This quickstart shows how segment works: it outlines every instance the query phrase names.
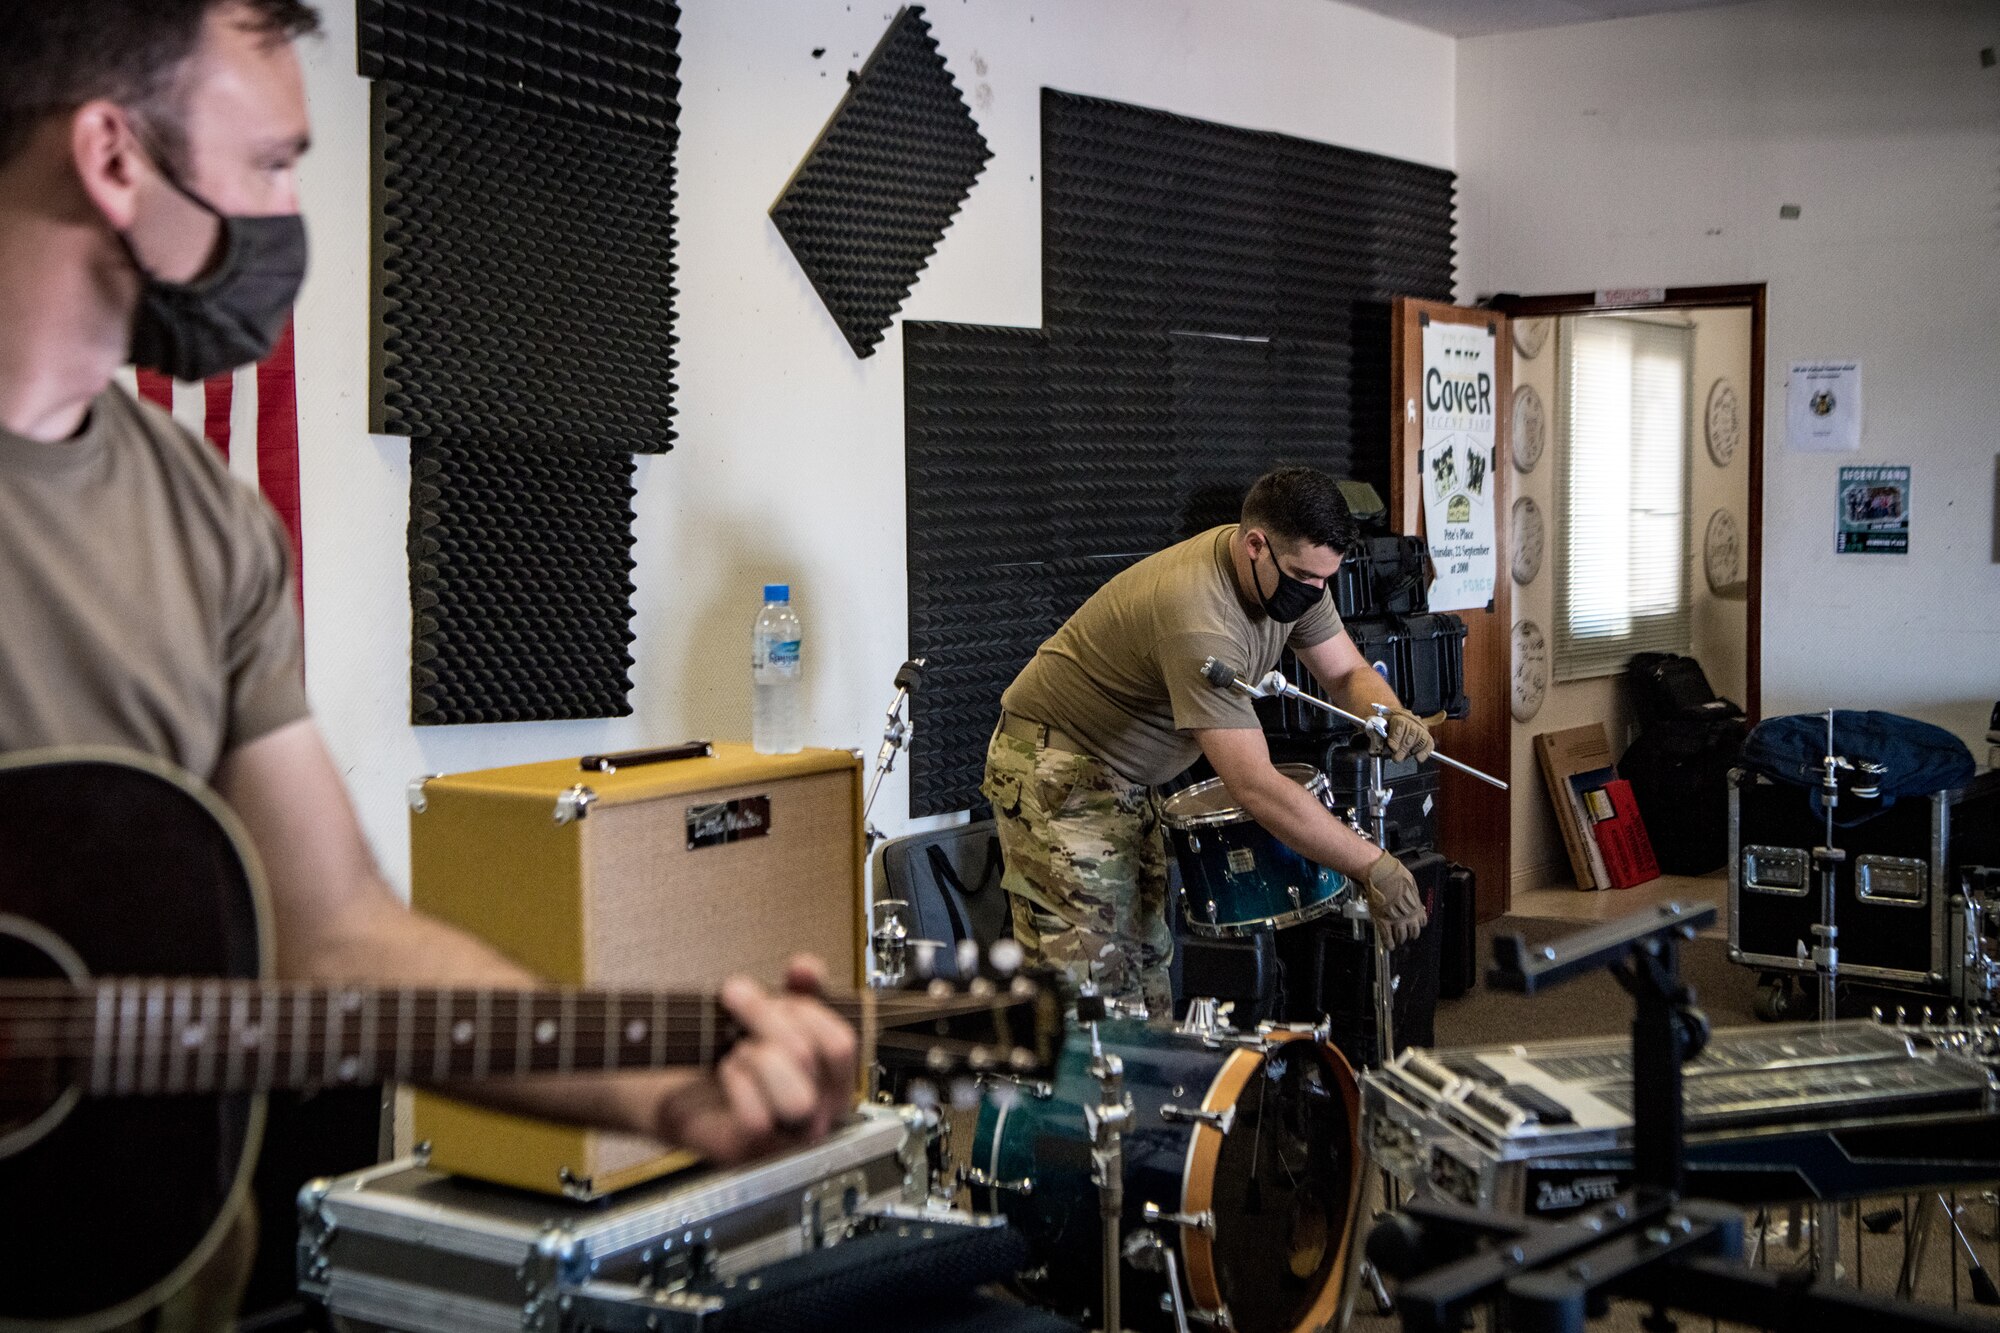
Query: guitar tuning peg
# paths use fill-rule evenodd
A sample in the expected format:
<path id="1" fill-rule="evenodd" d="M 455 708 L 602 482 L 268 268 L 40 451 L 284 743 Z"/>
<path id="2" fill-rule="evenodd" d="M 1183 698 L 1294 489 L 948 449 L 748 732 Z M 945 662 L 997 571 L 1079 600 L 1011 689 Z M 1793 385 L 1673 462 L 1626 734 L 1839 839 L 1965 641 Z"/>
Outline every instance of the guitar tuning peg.
<path id="1" fill-rule="evenodd" d="M 980 1103 L 981 1093 L 979 1084 L 973 1079 L 961 1077 L 952 1081 L 949 1088 L 950 1104 L 954 1110 L 965 1111 L 975 1109 Z"/>
<path id="2" fill-rule="evenodd" d="M 926 987 L 926 995 L 933 1000 L 944 1000 L 952 998 L 956 992 L 951 982 L 939 977 L 933 977 Z"/>
<path id="3" fill-rule="evenodd" d="M 915 969 L 917 976 L 927 980 L 936 975 L 937 956 L 940 946 L 938 942 L 930 940 L 911 941 L 915 957 Z"/>
<path id="4" fill-rule="evenodd" d="M 936 1087 L 927 1080 L 916 1079 L 909 1084 L 906 1095 L 911 1104 L 925 1111 L 935 1110 L 940 1103 Z"/>
<path id="5" fill-rule="evenodd" d="M 1014 998 L 1021 999 L 1030 998 L 1037 993 L 1037 985 L 1032 979 L 1024 975 L 1015 975 L 1009 985 L 1009 992 Z"/>
<path id="6" fill-rule="evenodd" d="M 1025 960 L 1025 951 L 1017 940 L 1009 938 L 996 941 L 988 951 L 989 961 L 994 971 L 1004 977 L 1010 977 L 1016 974 Z"/>
<path id="7" fill-rule="evenodd" d="M 967 989 L 970 995 L 976 998 L 991 998 L 997 994 L 998 988 L 992 980 L 984 976 L 975 976 L 967 985 Z"/>
<path id="8" fill-rule="evenodd" d="M 1037 1061 L 1034 1053 L 1026 1047 L 1016 1046 L 1009 1051 L 1008 1062 L 1011 1068 L 1018 1073 L 1025 1073 L 1035 1068 Z"/>
<path id="9" fill-rule="evenodd" d="M 976 941 L 968 939 L 958 941 L 955 950 L 955 959 L 958 976 L 965 977 L 973 974 L 979 969 L 980 951 Z"/>
<path id="10" fill-rule="evenodd" d="M 932 1047 L 927 1052 L 925 1059 L 927 1066 L 934 1072 L 943 1073 L 951 1068 L 953 1061 L 949 1053 L 940 1047 Z"/>

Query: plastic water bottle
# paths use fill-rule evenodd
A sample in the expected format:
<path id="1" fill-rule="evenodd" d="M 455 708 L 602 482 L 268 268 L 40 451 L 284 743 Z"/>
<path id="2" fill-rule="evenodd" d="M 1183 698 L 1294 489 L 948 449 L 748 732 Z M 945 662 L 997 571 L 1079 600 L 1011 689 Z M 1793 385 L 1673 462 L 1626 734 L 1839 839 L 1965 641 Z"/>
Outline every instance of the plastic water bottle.
<path id="1" fill-rule="evenodd" d="M 763 603 L 752 633 L 753 748 L 761 754 L 788 754 L 800 751 L 801 642 L 801 622 L 791 605 L 789 584 L 766 584 Z"/>

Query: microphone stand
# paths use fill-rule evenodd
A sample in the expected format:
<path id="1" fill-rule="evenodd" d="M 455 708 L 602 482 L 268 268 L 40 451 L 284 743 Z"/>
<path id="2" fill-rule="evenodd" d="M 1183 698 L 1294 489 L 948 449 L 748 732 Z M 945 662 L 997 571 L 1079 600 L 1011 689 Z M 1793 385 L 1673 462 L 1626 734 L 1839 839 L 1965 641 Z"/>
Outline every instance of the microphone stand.
<path id="1" fill-rule="evenodd" d="M 883 740 L 878 752 L 863 811 L 864 830 L 867 851 L 871 851 L 885 837 L 869 818 L 884 777 L 893 769 L 897 754 L 914 736 L 914 724 L 904 716 L 905 704 L 921 683 L 927 659 L 919 657 L 904 661 L 894 677 L 896 692 L 886 712 Z"/>

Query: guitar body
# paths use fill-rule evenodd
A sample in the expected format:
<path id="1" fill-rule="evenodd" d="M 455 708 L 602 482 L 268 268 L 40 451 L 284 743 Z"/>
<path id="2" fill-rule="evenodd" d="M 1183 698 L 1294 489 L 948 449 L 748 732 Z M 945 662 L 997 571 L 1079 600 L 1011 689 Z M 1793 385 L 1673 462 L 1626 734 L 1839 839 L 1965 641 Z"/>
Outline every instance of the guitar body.
<path id="1" fill-rule="evenodd" d="M 110 752 L 37 752 L 0 758 L 0 979 L 70 974 L 257 979 L 265 975 L 269 951 L 259 875 L 229 812 L 212 796 L 165 766 Z M 0 1214 L 8 1235 L 0 1247 L 0 1329 L 110 1329 L 167 1298 L 209 1258 L 231 1224 L 248 1184 L 262 1126 L 261 1095 L 53 1098 L 45 1087 L 21 1101 L 15 1077 L 0 1097 Z M 0 1050 L 18 1070 L 18 1055 Z"/>

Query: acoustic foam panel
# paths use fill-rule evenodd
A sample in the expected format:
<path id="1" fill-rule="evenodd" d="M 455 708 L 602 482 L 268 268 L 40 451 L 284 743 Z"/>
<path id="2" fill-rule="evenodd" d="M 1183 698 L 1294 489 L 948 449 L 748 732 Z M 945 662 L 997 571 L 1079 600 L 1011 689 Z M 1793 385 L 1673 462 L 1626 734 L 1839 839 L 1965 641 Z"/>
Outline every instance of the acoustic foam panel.
<path id="1" fill-rule="evenodd" d="M 1389 425 L 1388 304 L 1398 294 L 1449 300 L 1453 275 L 1453 176 L 1439 169 L 1260 131 L 1217 125 L 1132 105 L 1043 91 L 1044 333 L 917 324 L 906 327 L 911 648 L 954 684 L 919 705 L 927 736 L 913 757 L 912 814 L 939 814 L 977 803 L 976 788 L 999 694 L 1044 637 L 1116 571 L 1182 536 L 1233 518 L 1245 486 L 1270 465 L 1296 461 L 1386 487 Z M 962 542 L 968 508 L 1004 514 L 1004 533 Z M 1040 376 L 1039 405 L 1024 387 Z"/>
<path id="2" fill-rule="evenodd" d="M 379 432 L 465 441 L 561 440 L 580 450 L 656 453 L 672 448 L 673 164 L 670 139 L 456 93 L 379 81 L 374 87 L 378 149 L 373 428 Z"/>
<path id="3" fill-rule="evenodd" d="M 454 442 L 423 438 L 412 444 L 412 504 L 408 536 L 413 608 L 412 721 L 423 725 L 626 716 L 630 683 L 633 460 L 627 453 L 577 451 L 563 446 Z"/>
<path id="4" fill-rule="evenodd" d="M 473 96 L 644 132 L 672 134 L 676 125 L 679 93 L 678 7 L 663 0 L 357 0 L 358 67 L 361 76 Z"/>
<path id="5" fill-rule="evenodd" d="M 1051 529 L 1045 481 L 1050 436 L 1045 337 L 1039 330 L 911 322 L 904 327 L 907 455 L 906 492 L 909 531 L 935 534 L 937 539 L 912 544 L 908 551 L 910 638 L 914 653 L 928 657 L 924 687 L 912 698 L 912 719 L 924 741 L 911 747 L 912 782 L 939 811 L 976 805 L 984 752 L 1002 691 L 1051 627 L 1043 562 L 1049 554 Z"/>
<path id="6" fill-rule="evenodd" d="M 901 9 L 771 211 L 772 220 L 858 357 L 870 356 L 991 154 L 938 51 L 919 6 Z"/>
<path id="7" fill-rule="evenodd" d="M 1268 132 L 1218 125 L 1160 111 L 1045 89 L 1043 95 L 1044 311 L 1048 327 L 1121 328 L 1323 338 L 1340 330 L 1346 305 L 1358 300 L 1387 301 L 1400 295 L 1449 300 L 1452 294 L 1454 178 L 1449 171 Z"/>

